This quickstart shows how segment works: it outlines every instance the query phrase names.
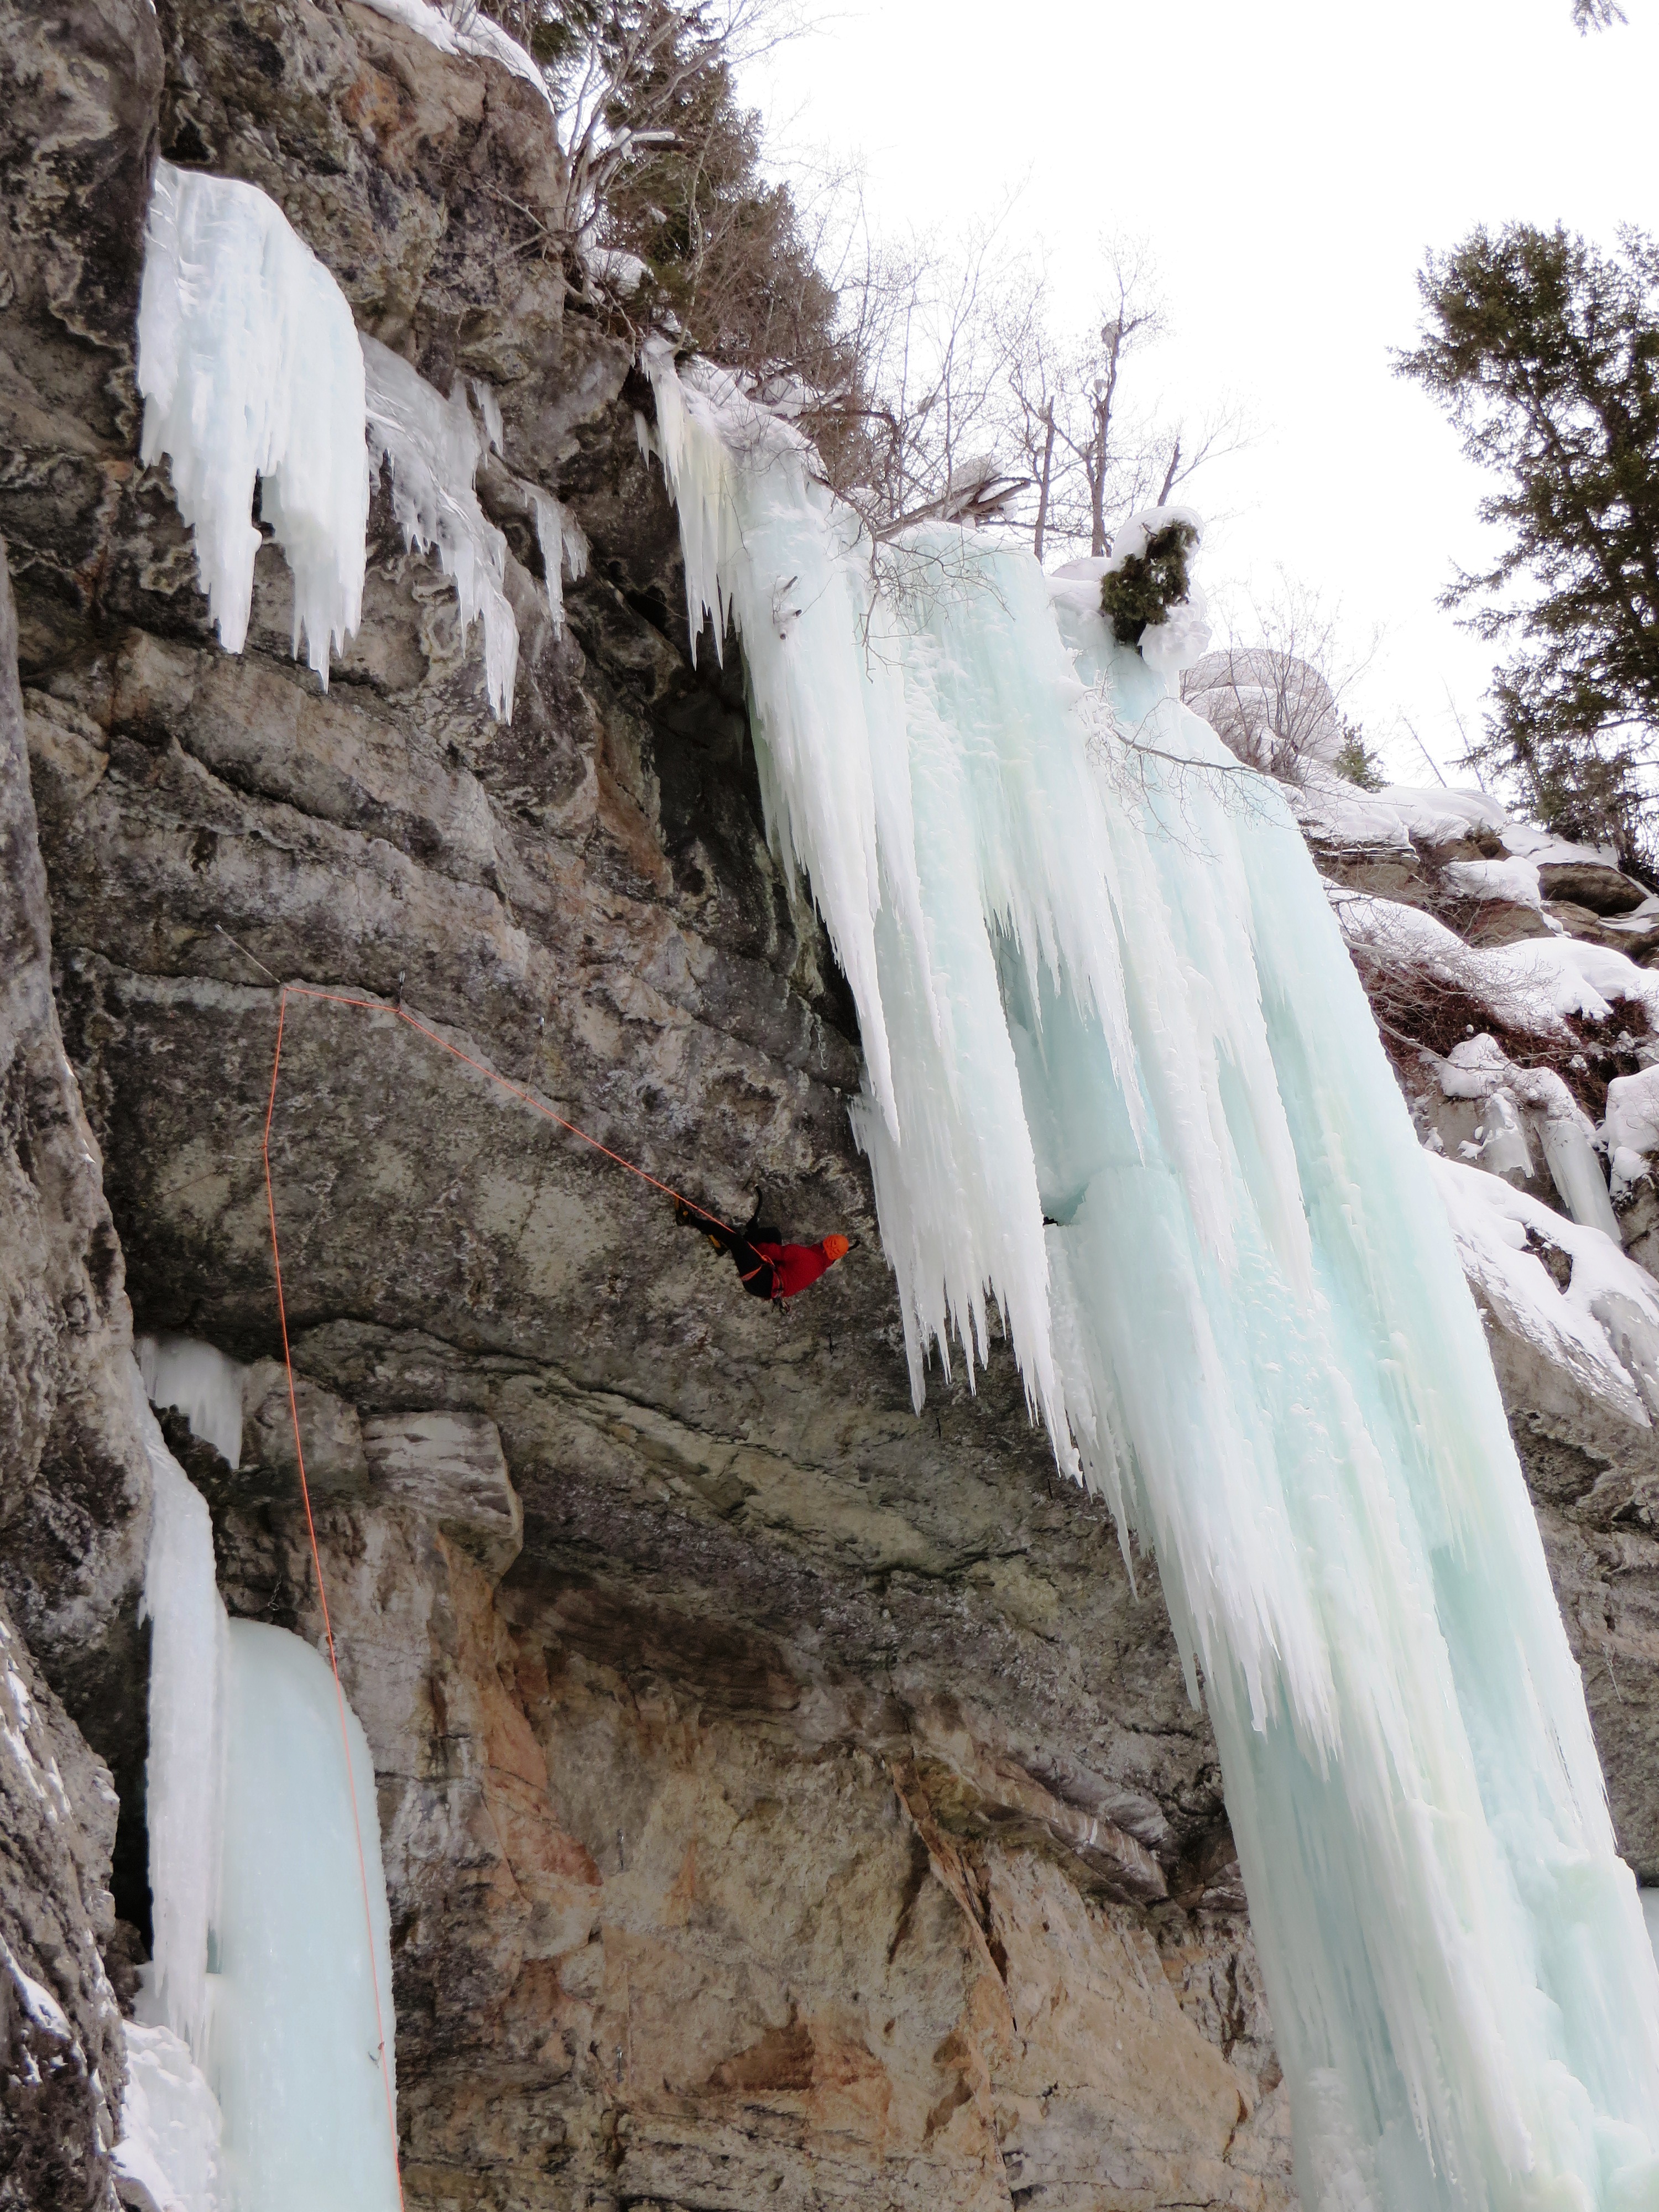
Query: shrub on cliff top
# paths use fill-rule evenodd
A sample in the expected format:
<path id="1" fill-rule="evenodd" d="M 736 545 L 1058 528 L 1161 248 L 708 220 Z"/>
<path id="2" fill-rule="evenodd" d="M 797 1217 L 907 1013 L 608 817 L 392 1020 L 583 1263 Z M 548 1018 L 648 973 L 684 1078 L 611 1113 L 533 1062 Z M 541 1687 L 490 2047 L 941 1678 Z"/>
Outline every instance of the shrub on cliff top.
<path id="1" fill-rule="evenodd" d="M 1198 532 L 1192 523 L 1176 516 L 1147 536 L 1143 551 L 1130 554 L 1102 577 L 1101 605 L 1119 645 L 1137 646 L 1146 629 L 1164 623 L 1172 608 L 1188 599 L 1190 588 L 1189 556 L 1198 542 Z"/>

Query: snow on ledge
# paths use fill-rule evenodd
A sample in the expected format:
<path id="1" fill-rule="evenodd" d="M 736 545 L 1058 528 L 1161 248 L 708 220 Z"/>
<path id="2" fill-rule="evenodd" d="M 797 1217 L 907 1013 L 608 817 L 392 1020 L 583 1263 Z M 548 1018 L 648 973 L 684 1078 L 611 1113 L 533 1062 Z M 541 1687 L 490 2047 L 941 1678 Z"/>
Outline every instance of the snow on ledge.
<path id="1" fill-rule="evenodd" d="M 1601 1133 L 1611 1155 L 1623 1150 L 1641 1157 L 1644 1167 L 1646 1156 L 1659 1151 L 1659 1066 L 1650 1066 L 1634 1074 L 1614 1079 L 1608 1085 L 1605 1117 Z"/>
<path id="2" fill-rule="evenodd" d="M 1414 970 L 1431 980 L 1466 991 L 1482 1003 L 1493 1020 L 1512 1029 L 1545 1036 L 1562 1034 L 1568 1015 L 1606 1020 L 1620 1000 L 1644 1006 L 1655 1026 L 1659 1028 L 1659 975 L 1611 948 L 1566 935 L 1526 939 L 1493 948 L 1472 947 L 1432 915 L 1420 909 L 1326 881 L 1327 894 L 1350 951 L 1407 977 Z"/>
<path id="3" fill-rule="evenodd" d="M 428 0 L 362 0 L 362 4 L 412 30 L 443 53 L 491 59 L 536 88 L 553 114 L 554 103 L 544 74 L 529 53 L 491 18 L 476 7 L 465 13 L 459 22 Z"/>
<path id="4" fill-rule="evenodd" d="M 1370 793 L 1340 775 L 1322 761 L 1305 763 L 1304 783 L 1287 791 L 1288 800 L 1308 836 L 1322 842 L 1342 846 L 1402 849 L 1419 844 L 1430 848 L 1449 845 L 1473 833 L 1484 832 L 1501 842 L 1507 860 L 1453 862 L 1447 872 L 1467 890 L 1492 879 L 1459 872 L 1524 864 L 1510 882 L 1532 885 L 1525 902 L 1536 902 L 1538 867 L 1565 864 L 1617 869 L 1619 861 L 1612 848 L 1580 845 L 1512 817 L 1505 807 L 1484 792 L 1441 787 L 1389 786 Z M 1501 896 L 1521 896 L 1506 886 Z M 1495 887 L 1484 895 L 1500 895 Z"/>
<path id="5" fill-rule="evenodd" d="M 1659 1285 L 1601 1231 L 1571 1222 L 1492 1173 L 1431 1152 L 1426 1154 L 1467 1277 L 1483 1293 L 1502 1324 L 1630 1422 L 1647 1427 L 1659 1413 Z M 1559 1289 L 1534 1247 L 1540 1241 L 1565 1252 L 1572 1261 L 1570 1286 Z"/>

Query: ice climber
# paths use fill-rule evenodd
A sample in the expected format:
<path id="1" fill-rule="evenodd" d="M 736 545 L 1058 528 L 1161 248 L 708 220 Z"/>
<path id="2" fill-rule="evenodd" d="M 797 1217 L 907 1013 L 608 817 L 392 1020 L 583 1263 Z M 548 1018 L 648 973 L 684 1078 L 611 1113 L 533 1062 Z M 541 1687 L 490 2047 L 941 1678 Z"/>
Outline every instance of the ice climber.
<path id="1" fill-rule="evenodd" d="M 676 1220 L 682 1225 L 700 1228 L 716 1249 L 730 1255 L 744 1287 L 750 1295 L 779 1303 L 793 1297 L 823 1276 L 850 1248 L 848 1237 L 834 1233 L 811 1245 L 783 1243 L 779 1230 L 761 1221 L 762 1199 L 757 1193 L 754 1213 L 740 1231 L 711 1220 L 681 1200 L 676 1201 Z"/>

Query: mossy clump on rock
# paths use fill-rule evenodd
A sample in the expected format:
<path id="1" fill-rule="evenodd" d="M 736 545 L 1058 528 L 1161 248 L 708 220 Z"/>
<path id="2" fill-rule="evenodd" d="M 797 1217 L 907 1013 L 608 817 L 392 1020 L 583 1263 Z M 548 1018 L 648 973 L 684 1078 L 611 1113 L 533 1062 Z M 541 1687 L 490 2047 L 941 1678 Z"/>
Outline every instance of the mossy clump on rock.
<path id="1" fill-rule="evenodd" d="M 1189 556 L 1199 541 L 1199 532 L 1190 521 L 1175 517 L 1146 536 L 1143 550 L 1131 553 L 1102 577 L 1101 605 L 1119 645 L 1137 646 L 1146 629 L 1164 623 L 1171 610 L 1188 599 L 1190 588 Z"/>

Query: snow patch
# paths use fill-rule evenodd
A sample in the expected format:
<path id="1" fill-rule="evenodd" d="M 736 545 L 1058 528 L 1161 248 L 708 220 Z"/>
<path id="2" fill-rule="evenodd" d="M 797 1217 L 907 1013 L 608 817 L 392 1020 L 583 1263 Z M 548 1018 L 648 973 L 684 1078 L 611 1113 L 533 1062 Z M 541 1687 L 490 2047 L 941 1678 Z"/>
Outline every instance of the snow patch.
<path id="1" fill-rule="evenodd" d="M 1127 518 L 1114 534 L 1109 555 L 1098 568 L 1101 575 L 1119 572 L 1130 559 L 1144 558 L 1152 538 L 1173 524 L 1185 524 L 1193 532 L 1195 539 L 1201 544 L 1205 527 L 1202 517 L 1193 508 L 1182 505 L 1168 505 L 1138 510 Z M 1073 574 L 1080 563 L 1070 563 L 1060 574 Z"/>
<path id="2" fill-rule="evenodd" d="M 646 262 L 635 255 L 623 250 L 589 246 L 583 250 L 582 258 L 589 270 L 622 297 L 632 296 L 651 273 Z"/>
<path id="3" fill-rule="evenodd" d="M 491 59 L 535 88 L 553 112 L 554 104 L 544 73 L 528 52 L 476 4 L 466 5 L 453 16 L 426 0 L 364 0 L 376 12 L 410 28 L 442 52 Z"/>
<path id="4" fill-rule="evenodd" d="M 1476 900 L 1500 900 L 1528 906 L 1542 914 L 1543 904 L 1537 863 L 1512 854 L 1503 860 L 1481 860 L 1449 862 L 1443 873 L 1453 890 Z M 1551 926 L 1559 930 L 1559 922 Z"/>
<path id="5" fill-rule="evenodd" d="M 1407 975 L 1415 969 L 1432 981 L 1466 992 L 1483 1006 L 1491 1019 L 1510 1029 L 1559 1037 L 1569 1034 L 1566 1015 L 1608 1019 L 1619 1000 L 1640 1003 L 1659 1027 L 1659 977 L 1617 951 L 1568 936 L 1528 939 L 1495 948 L 1472 948 L 1439 921 L 1419 908 L 1328 883 L 1325 891 L 1349 946 Z"/>
<path id="6" fill-rule="evenodd" d="M 1652 1066 L 1631 1075 L 1614 1079 L 1608 1085 L 1602 1136 L 1610 1152 L 1615 1154 L 1621 1149 L 1642 1157 L 1659 1152 L 1659 1066 Z"/>
<path id="7" fill-rule="evenodd" d="M 129 2078 L 121 2111 L 121 2137 L 112 2154 L 115 2167 L 129 2186 L 121 2192 L 128 2204 L 138 2203 L 138 2212 L 230 2212 L 221 2162 L 222 2116 L 216 2099 L 183 2040 L 164 2027 L 124 2022 Z"/>
<path id="8" fill-rule="evenodd" d="M 1616 1237 L 1571 1221 L 1483 1170 L 1425 1153 L 1468 1275 L 1487 1296 L 1504 1323 L 1631 1421 L 1647 1426 L 1659 1409 L 1659 1288 L 1646 1272 L 1627 1258 Z M 1570 1286 L 1560 1290 L 1537 1252 L 1540 1246 L 1555 1246 L 1571 1258 Z M 1632 1315 L 1652 1340 L 1632 1365 L 1617 1349 L 1620 1338 L 1630 1346 Z"/>
<path id="9" fill-rule="evenodd" d="M 1304 787 L 1291 796 L 1291 805 L 1310 835 L 1327 842 L 1353 846 L 1443 848 L 1475 834 L 1501 842 L 1506 859 L 1450 862 L 1447 872 L 1476 896 L 1515 896 L 1513 890 L 1482 890 L 1482 884 L 1537 884 L 1537 871 L 1543 866 L 1618 867 L 1613 848 L 1581 846 L 1511 817 L 1507 809 L 1483 792 L 1436 787 L 1389 786 L 1375 793 L 1362 790 L 1322 763 L 1310 763 Z M 1523 868 L 1501 878 L 1477 872 L 1505 867 L 1508 861 L 1523 862 Z"/>
<path id="10" fill-rule="evenodd" d="M 23 2004 L 24 2011 L 36 2026 L 64 2043 L 74 2045 L 76 2040 L 66 2013 L 51 1991 L 24 1972 L 7 1948 L 4 1959 Z"/>

